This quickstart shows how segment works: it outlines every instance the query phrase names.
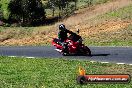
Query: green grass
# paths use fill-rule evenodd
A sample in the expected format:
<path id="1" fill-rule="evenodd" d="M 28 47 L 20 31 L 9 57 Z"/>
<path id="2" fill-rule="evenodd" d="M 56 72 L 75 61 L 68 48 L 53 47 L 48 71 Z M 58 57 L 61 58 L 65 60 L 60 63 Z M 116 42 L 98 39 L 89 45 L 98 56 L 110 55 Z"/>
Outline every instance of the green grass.
<path id="1" fill-rule="evenodd" d="M 17 57 L 15 58 L 4 57 L 0 57 L 0 88 L 23 88 L 21 87 L 28 88 L 131 88 L 132 86 L 132 82 L 131 82 L 128 84 L 94 84 L 80 85 L 76 83 L 76 78 L 78 75 L 78 68 L 80 65 L 84 67 L 86 70 L 87 74 L 128 74 L 132 75 L 132 66 L 127 65 L 123 65 L 109 64 L 102 64 L 98 62 L 91 63 L 91 62 L 84 60 L 71 60 L 64 58 L 58 58 L 54 59 L 48 58 L 43 58 L 29 59 Z"/>
<path id="2" fill-rule="evenodd" d="M 89 2 L 91 1 L 92 6 L 93 5 L 106 3 L 107 2 L 112 0 L 78 0 L 77 7 L 78 8 L 80 8 L 87 7 Z"/>
<path id="3" fill-rule="evenodd" d="M 110 11 L 104 14 L 99 15 L 89 20 L 92 21 L 90 22 L 96 21 L 101 23 L 102 22 L 106 20 L 108 21 L 111 20 L 132 20 L 132 4 L 130 4 L 130 5 L 119 9 L 113 10 Z"/>
<path id="4" fill-rule="evenodd" d="M 8 5 L 10 1 L 11 0 L 0 0 L 0 8 L 2 11 L 4 19 L 8 19 L 10 14 L 10 11 L 8 9 Z"/>
<path id="5" fill-rule="evenodd" d="M 99 42 L 87 39 L 87 41 L 85 43 L 86 45 L 91 46 L 132 46 L 132 41 L 125 41 L 113 39 L 112 41 L 101 41 Z"/>
<path id="6" fill-rule="evenodd" d="M 102 15 L 97 16 L 95 19 L 108 19 L 106 20 L 111 19 L 117 19 L 128 20 L 132 20 L 132 3 L 131 5 L 118 9 L 107 13 Z"/>
<path id="7" fill-rule="evenodd" d="M 106 14 L 108 17 L 112 17 L 116 18 L 125 19 L 131 20 L 132 18 L 132 5 L 128 6 L 124 8 L 122 8 L 116 11 L 111 12 Z"/>

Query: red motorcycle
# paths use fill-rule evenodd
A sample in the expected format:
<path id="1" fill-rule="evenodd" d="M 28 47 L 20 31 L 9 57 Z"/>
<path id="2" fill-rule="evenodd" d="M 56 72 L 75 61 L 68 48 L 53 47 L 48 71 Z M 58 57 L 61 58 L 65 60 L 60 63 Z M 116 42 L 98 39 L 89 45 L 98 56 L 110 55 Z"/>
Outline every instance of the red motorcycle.
<path id="1" fill-rule="evenodd" d="M 64 44 L 67 46 L 67 51 L 65 51 L 67 52 L 63 51 L 63 47 L 62 44 L 61 44 L 59 39 L 55 38 L 53 38 L 52 43 L 52 45 L 56 47 L 56 49 L 54 49 L 63 55 L 63 56 L 72 55 L 87 55 L 91 56 L 91 51 L 88 47 L 83 44 L 82 43 L 83 40 L 82 40 L 81 36 L 75 33 L 72 34 L 66 39 Z"/>

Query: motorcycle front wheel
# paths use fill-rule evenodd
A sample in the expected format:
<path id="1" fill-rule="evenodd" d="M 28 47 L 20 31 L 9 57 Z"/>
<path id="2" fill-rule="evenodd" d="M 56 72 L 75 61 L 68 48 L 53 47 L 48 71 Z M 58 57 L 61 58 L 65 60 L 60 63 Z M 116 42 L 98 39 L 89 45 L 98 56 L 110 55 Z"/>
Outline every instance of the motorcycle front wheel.
<path id="1" fill-rule="evenodd" d="M 63 57 L 64 56 L 68 56 L 69 54 L 65 52 L 62 52 Z"/>

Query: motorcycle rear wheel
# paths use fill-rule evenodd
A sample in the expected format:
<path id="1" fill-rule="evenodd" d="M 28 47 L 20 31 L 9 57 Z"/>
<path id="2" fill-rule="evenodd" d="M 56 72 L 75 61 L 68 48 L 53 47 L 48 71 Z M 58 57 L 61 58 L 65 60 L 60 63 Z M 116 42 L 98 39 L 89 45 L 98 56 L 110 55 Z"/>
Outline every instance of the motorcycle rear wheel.
<path id="1" fill-rule="evenodd" d="M 89 56 L 91 56 L 91 51 L 86 45 L 84 48 L 84 53 Z"/>

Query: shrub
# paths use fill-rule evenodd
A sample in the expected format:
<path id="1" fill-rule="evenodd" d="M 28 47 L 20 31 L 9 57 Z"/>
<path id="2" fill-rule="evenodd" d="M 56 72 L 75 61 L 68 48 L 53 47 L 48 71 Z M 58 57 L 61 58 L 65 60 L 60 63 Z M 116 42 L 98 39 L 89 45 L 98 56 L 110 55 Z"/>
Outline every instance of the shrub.
<path id="1" fill-rule="evenodd" d="M 10 0 L 2 0 L 0 1 L 1 13 L 4 19 L 8 20 L 10 13 L 9 8 L 8 10 L 8 6 L 10 2 Z"/>

